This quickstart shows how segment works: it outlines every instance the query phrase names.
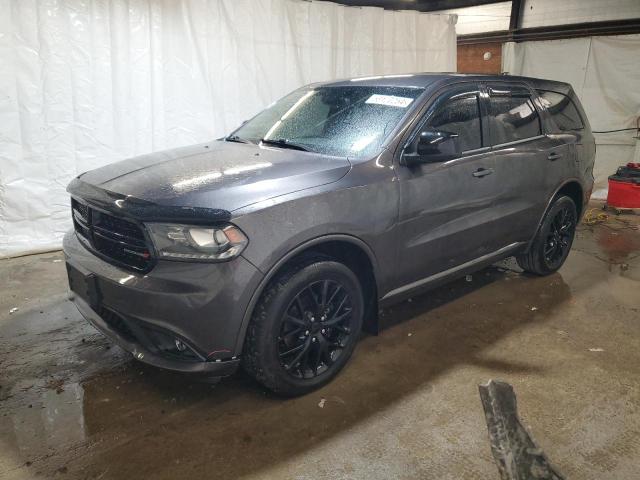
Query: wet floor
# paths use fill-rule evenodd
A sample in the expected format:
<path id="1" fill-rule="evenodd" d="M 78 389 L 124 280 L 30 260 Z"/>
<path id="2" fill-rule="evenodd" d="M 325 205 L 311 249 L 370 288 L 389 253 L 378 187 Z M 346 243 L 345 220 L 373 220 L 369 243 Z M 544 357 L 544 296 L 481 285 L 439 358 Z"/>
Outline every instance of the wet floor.
<path id="1" fill-rule="evenodd" d="M 303 398 L 284 400 L 269 395 L 241 373 L 214 386 L 138 364 L 86 324 L 66 297 L 66 277 L 60 252 L 0 261 L 0 478 L 259 478 L 349 478 L 498 479 L 498 472 L 492 460 L 477 385 L 493 377 L 514 384 L 522 417 L 552 461 L 569 479 L 637 479 L 640 450 L 640 232 L 611 217 L 605 225 L 580 228 L 570 257 L 559 273 L 542 279 L 522 275 L 512 261 L 500 264 L 383 312 L 384 333 L 363 338 L 350 364 L 332 384 Z M 631 226 L 640 224 L 638 217 L 631 217 Z"/>

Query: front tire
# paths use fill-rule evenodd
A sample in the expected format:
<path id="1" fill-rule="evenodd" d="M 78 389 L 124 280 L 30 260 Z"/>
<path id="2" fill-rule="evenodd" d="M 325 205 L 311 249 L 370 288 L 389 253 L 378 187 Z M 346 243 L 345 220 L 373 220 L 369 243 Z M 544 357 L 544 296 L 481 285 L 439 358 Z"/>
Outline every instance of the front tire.
<path id="1" fill-rule="evenodd" d="M 525 253 L 516 257 L 518 265 L 527 272 L 542 276 L 551 274 L 558 270 L 564 263 L 570 251 L 575 234 L 577 219 L 577 210 L 574 202 L 569 196 L 560 196 L 553 203 L 547 212 L 529 250 Z"/>
<path id="2" fill-rule="evenodd" d="M 327 257 L 305 258 L 283 272 L 269 285 L 256 306 L 248 329 L 243 356 L 243 366 L 248 373 L 270 390 L 284 396 L 302 395 L 321 387 L 333 379 L 348 361 L 355 347 L 362 325 L 364 306 L 362 290 L 358 279 L 348 267 Z"/>

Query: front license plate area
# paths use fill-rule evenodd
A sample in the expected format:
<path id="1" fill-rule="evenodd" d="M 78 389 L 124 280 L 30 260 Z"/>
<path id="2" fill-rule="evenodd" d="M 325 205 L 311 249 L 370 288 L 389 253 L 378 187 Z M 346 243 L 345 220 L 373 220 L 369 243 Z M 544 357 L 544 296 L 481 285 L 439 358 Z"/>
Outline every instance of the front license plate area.
<path id="1" fill-rule="evenodd" d="M 69 285 L 71 290 L 85 301 L 95 310 L 100 305 L 100 296 L 99 287 L 96 275 L 92 273 L 85 274 L 68 263 L 66 263 Z"/>

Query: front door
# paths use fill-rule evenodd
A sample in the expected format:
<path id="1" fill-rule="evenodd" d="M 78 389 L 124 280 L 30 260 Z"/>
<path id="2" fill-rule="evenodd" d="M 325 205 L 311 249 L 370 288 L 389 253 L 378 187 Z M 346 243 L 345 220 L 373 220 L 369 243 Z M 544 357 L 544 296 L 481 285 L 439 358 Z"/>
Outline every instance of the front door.
<path id="1" fill-rule="evenodd" d="M 428 110 L 414 131 L 413 137 L 428 131 L 444 132 L 456 137 L 456 158 L 445 161 L 434 161 L 406 167 L 401 160 L 397 171 L 400 185 L 399 271 L 398 286 L 402 287 L 455 267 L 494 251 L 502 246 L 492 227 L 496 221 L 493 205 L 497 189 L 494 160 L 487 142 L 487 129 L 481 105 L 481 95 L 477 84 L 464 84 L 468 86 L 454 88 L 440 96 Z"/>

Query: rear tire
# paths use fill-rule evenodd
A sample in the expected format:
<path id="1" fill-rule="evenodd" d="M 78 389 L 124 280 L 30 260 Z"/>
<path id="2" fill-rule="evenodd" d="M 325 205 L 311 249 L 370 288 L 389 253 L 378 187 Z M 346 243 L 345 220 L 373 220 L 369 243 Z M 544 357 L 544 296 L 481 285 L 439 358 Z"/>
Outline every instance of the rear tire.
<path id="1" fill-rule="evenodd" d="M 326 256 L 306 257 L 283 272 L 269 285 L 256 306 L 246 336 L 243 357 L 243 368 L 260 383 L 275 393 L 285 396 L 296 396 L 305 394 L 321 387 L 333 379 L 348 361 L 353 351 L 362 327 L 364 307 L 362 289 L 356 276 L 348 267 Z"/>
<path id="2" fill-rule="evenodd" d="M 516 257 L 518 265 L 527 272 L 542 276 L 551 274 L 558 270 L 564 263 L 570 251 L 575 234 L 577 219 L 577 210 L 574 202 L 569 196 L 559 196 L 552 204 L 548 210 L 538 231 L 528 251 Z"/>

